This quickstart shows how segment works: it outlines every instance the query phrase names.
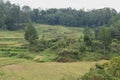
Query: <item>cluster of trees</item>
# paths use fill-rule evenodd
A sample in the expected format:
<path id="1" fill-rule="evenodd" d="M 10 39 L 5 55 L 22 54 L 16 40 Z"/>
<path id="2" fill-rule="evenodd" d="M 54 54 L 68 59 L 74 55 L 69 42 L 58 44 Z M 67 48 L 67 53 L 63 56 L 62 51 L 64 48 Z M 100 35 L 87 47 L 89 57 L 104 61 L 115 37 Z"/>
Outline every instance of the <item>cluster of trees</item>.
<path id="1" fill-rule="evenodd" d="M 25 27 L 25 22 L 26 24 L 29 20 L 29 14 L 28 16 L 29 12 L 28 10 L 27 12 L 28 8 L 29 7 L 25 6 L 21 9 L 19 5 L 11 4 L 9 1 L 5 2 L 1 0 L 0 1 L 0 29 L 16 30 L 17 30 Z"/>
<path id="2" fill-rule="evenodd" d="M 24 28 L 24 25 L 29 21 L 31 21 L 37 23 L 45 24 L 58 25 L 72 26 L 83 27 L 81 26 L 95 27 L 103 25 L 107 25 L 107 26 L 113 23 L 119 19 L 118 17 L 120 17 L 116 10 L 111 8 L 104 8 L 100 9 L 86 10 L 82 9 L 78 10 L 70 8 L 66 8 L 56 9 L 55 8 L 43 10 L 44 9 L 35 8 L 37 9 L 32 9 L 28 6 L 26 6 L 20 7 L 20 6 L 15 4 L 11 4 L 9 1 L 5 2 L 2 0 L 0 0 L 0 28 L 2 29 L 15 30 L 19 29 Z"/>
<path id="3" fill-rule="evenodd" d="M 91 51 L 95 52 L 93 51 L 99 51 L 101 48 L 104 54 L 105 57 L 106 53 L 106 50 L 109 50 L 110 48 L 110 44 L 111 44 L 113 39 L 114 39 L 116 38 L 112 38 L 111 31 L 111 29 L 106 27 L 100 27 L 102 28 L 97 28 L 97 34 L 93 28 L 93 30 L 89 28 L 85 28 L 84 31 L 84 39 L 83 39 L 86 46 L 87 48 L 88 46 L 91 50 Z M 96 48 L 98 44 L 99 45 L 98 49 L 95 50 L 95 46 Z"/>
<path id="4" fill-rule="evenodd" d="M 56 9 L 52 8 L 54 9 L 41 10 L 37 9 L 33 9 L 32 13 L 31 18 L 33 22 L 42 23 L 54 25 L 58 25 L 73 26 L 78 26 L 76 27 L 85 26 L 94 27 L 104 25 L 109 25 L 112 17 L 116 15 L 117 15 L 117 11 L 114 9 L 108 8 L 98 9 L 94 9 L 89 11 L 89 10 L 86 11 L 83 9 L 78 10 L 70 8 Z"/>

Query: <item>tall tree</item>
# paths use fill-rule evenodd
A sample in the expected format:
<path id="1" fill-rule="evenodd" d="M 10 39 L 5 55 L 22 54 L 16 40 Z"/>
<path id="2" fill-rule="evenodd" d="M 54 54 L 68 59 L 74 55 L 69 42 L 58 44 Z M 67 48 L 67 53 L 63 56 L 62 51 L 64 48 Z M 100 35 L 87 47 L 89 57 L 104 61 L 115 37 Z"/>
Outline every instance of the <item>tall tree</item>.
<path id="1" fill-rule="evenodd" d="M 89 28 L 87 28 L 89 27 L 85 28 L 83 32 L 84 36 L 84 41 L 87 46 L 91 46 L 92 44 L 92 40 L 93 40 L 95 36 L 94 37 L 94 32 Z"/>
<path id="2" fill-rule="evenodd" d="M 24 6 L 22 7 L 22 11 L 24 18 L 25 19 L 27 20 L 25 21 L 30 21 L 31 19 L 31 15 L 32 9 L 28 6 Z"/>
<path id="3" fill-rule="evenodd" d="M 106 50 L 110 44 L 112 39 L 111 37 L 111 33 L 110 30 L 104 27 L 102 27 L 99 32 L 99 36 L 98 34 L 99 38 L 99 39 L 102 43 L 104 51 L 104 55 L 106 52 Z"/>
<path id="4" fill-rule="evenodd" d="M 5 15 L 4 12 L 5 14 L 4 9 L 4 4 L 2 0 L 0 0 L 0 28 L 3 28 L 5 20 Z"/>
<path id="5" fill-rule="evenodd" d="M 40 22 L 39 21 L 40 14 L 39 9 L 33 9 L 32 14 L 31 12 L 32 16 L 31 14 L 32 21 L 36 22 Z"/>
<path id="6" fill-rule="evenodd" d="M 28 44 L 33 44 L 36 40 L 37 38 L 38 40 L 38 35 L 36 30 L 31 23 L 29 23 L 25 32 L 24 38 L 26 38 L 24 39 L 30 43 Z"/>
<path id="7" fill-rule="evenodd" d="M 6 6 L 7 4 L 6 9 L 6 18 L 5 23 L 7 27 L 8 30 L 15 30 L 20 29 L 20 24 L 19 26 L 20 22 L 20 6 L 14 4 L 10 6 L 11 5 L 7 3 Z M 8 7 L 9 5 L 10 7 L 11 8 Z"/>

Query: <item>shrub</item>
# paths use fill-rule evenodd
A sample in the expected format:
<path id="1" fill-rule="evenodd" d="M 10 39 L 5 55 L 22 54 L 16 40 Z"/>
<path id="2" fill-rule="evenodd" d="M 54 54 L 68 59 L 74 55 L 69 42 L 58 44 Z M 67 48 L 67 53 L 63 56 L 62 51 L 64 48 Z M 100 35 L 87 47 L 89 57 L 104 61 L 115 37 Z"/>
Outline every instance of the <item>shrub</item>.
<path id="1" fill-rule="evenodd" d="M 92 44 L 92 39 L 88 36 L 84 36 L 84 41 L 86 46 L 91 46 Z"/>
<path id="2" fill-rule="evenodd" d="M 57 57 L 56 61 L 59 62 L 74 62 L 75 60 L 73 58 L 60 56 L 58 57 Z"/>
<path id="3" fill-rule="evenodd" d="M 44 51 L 46 49 L 52 46 L 53 42 L 52 44 L 50 40 L 46 40 L 42 39 L 39 41 L 37 41 L 32 44 L 29 44 L 28 49 L 29 47 L 29 51 L 34 52 Z"/>
<path id="4" fill-rule="evenodd" d="M 120 53 L 120 44 L 115 42 L 112 42 L 110 45 L 110 51 L 114 53 Z"/>
<path id="5" fill-rule="evenodd" d="M 67 43 L 64 39 L 60 39 L 62 40 L 57 41 L 53 47 L 52 48 L 52 49 L 57 50 L 61 48 L 66 48 L 68 45 L 68 41 Z"/>
<path id="6" fill-rule="evenodd" d="M 67 49 L 63 49 L 63 50 L 58 52 L 58 55 L 63 56 L 69 56 L 74 57 L 78 55 L 78 51 L 77 50 Z"/>
<path id="7" fill-rule="evenodd" d="M 10 57 L 16 56 L 18 54 L 16 53 L 11 53 L 11 52 L 7 55 Z"/>
<path id="8" fill-rule="evenodd" d="M 96 68 L 95 69 L 91 69 L 89 73 L 85 74 L 82 78 L 82 80 L 119 80 L 120 78 L 120 57 L 115 57 L 117 58 L 113 58 L 110 62 L 105 63 L 102 65 L 96 65 Z"/>
<path id="9" fill-rule="evenodd" d="M 113 58 L 110 62 L 107 67 L 108 69 L 107 70 L 111 75 L 117 79 L 120 79 L 120 57 L 117 57 Z"/>
<path id="10" fill-rule="evenodd" d="M 18 58 L 23 58 L 28 59 L 32 59 L 32 57 L 24 53 L 20 53 L 15 56 Z"/>
<path id="11" fill-rule="evenodd" d="M 80 48 L 80 52 L 84 52 L 82 53 L 86 52 L 86 46 L 85 45 L 81 45 Z"/>
<path id="12" fill-rule="evenodd" d="M 37 52 L 40 51 L 40 48 L 38 44 L 40 44 L 36 42 L 32 44 L 29 44 L 28 47 L 29 51 L 33 52 Z"/>
<path id="13" fill-rule="evenodd" d="M 69 49 L 65 49 L 63 50 L 59 52 L 58 51 L 58 56 L 56 60 L 59 62 L 72 62 L 77 60 L 78 58 L 78 53 L 79 55 L 78 51 L 73 50 Z"/>
<path id="14" fill-rule="evenodd" d="M 118 40 L 117 39 L 113 39 L 112 42 L 118 43 Z"/>
<path id="15" fill-rule="evenodd" d="M 106 74 L 104 70 L 95 70 L 97 69 L 93 70 L 95 69 L 92 70 L 88 73 L 82 77 L 82 80 L 113 80 L 111 76 L 108 74 Z"/>
<path id="16" fill-rule="evenodd" d="M 97 61 L 102 59 L 103 55 L 99 53 L 87 52 L 86 53 L 81 55 L 80 59 L 82 60 L 89 61 Z"/>

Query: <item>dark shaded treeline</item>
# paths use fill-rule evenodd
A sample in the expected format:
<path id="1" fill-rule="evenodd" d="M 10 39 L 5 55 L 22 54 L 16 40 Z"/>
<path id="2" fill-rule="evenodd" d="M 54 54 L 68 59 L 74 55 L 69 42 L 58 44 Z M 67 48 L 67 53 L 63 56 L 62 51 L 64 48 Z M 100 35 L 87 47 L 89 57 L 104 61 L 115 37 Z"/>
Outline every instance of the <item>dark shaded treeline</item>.
<path id="1" fill-rule="evenodd" d="M 39 9 L 32 9 L 28 6 L 23 6 L 21 9 L 19 5 L 12 4 L 8 1 L 6 2 L 2 2 L 4 1 L 0 0 L 0 28 L 2 29 L 15 30 L 19 29 L 24 28 L 25 23 L 29 22 L 30 21 L 37 23 L 45 24 L 56 25 L 74 26 L 79 27 L 86 26 L 91 27 L 95 27 L 105 25 L 110 25 L 110 23 L 115 23 L 111 21 L 115 21 L 118 17 L 115 16 L 119 16 L 119 14 L 115 9 L 109 8 L 95 9 L 88 11 L 86 11 L 83 9 L 78 10 L 70 8 L 54 9 L 45 9 L 47 10 Z"/>
<path id="2" fill-rule="evenodd" d="M 24 10 L 24 6 L 22 10 L 19 5 L 13 4 L 12 5 L 9 1 L 5 2 L 2 2 L 4 1 L 0 0 L 0 29 L 16 30 L 23 28 L 24 28 L 25 22 L 26 24 L 29 20 L 29 17 L 28 12 Z"/>
<path id="3" fill-rule="evenodd" d="M 107 25 L 109 24 L 112 17 L 116 15 L 117 15 L 117 14 L 116 10 L 109 8 L 98 9 L 89 11 L 85 11 L 84 9 L 79 10 L 71 9 L 73 8 L 69 8 L 65 9 L 53 9 L 43 10 L 33 9 L 32 13 L 36 13 L 36 15 L 32 16 L 32 21 L 39 23 L 42 23 L 54 25 L 58 25 L 73 26 L 78 26 L 76 27 L 85 26 L 94 27 L 103 25 Z"/>

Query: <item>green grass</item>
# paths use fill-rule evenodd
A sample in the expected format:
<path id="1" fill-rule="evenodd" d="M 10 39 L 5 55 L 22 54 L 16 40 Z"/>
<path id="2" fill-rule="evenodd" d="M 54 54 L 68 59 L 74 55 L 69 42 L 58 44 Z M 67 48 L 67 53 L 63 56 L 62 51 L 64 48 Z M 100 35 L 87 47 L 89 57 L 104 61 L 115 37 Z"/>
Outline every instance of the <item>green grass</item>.
<path id="1" fill-rule="evenodd" d="M 24 46 L 23 45 L 28 43 L 24 40 L 24 30 L 15 31 L 1 30 L 0 33 L 0 56 L 1 56 L 5 55 L 3 54 L 7 52 L 12 53 L 17 53 L 19 54 L 24 53 L 33 57 L 34 59 L 35 55 L 38 55 L 43 56 L 43 61 L 53 61 L 57 56 L 57 54 L 53 51 L 49 49 L 46 49 L 45 51 L 37 53 L 29 52 L 28 49 L 24 48 Z M 49 40 L 59 38 L 63 38 L 65 36 L 76 39 L 80 38 L 80 37 L 84 35 L 82 34 L 83 28 L 72 27 L 56 26 L 46 25 L 38 24 L 34 24 L 34 26 L 36 29 L 38 33 L 39 37 L 39 40 L 43 35 L 45 40 Z"/>
<path id="2" fill-rule="evenodd" d="M 23 62 L 22 63 L 28 60 L 22 59 L 10 58 L 8 58 L 0 57 L 0 68 L 4 66 L 15 64 L 19 63 Z"/>
<path id="3" fill-rule="evenodd" d="M 37 30 L 40 37 L 41 39 L 42 35 L 44 35 L 46 39 L 52 39 L 53 38 L 66 36 L 70 37 L 74 38 L 72 37 L 79 38 L 80 36 L 84 36 L 82 34 L 83 29 L 81 28 L 73 27 L 75 28 L 71 27 L 57 26 L 43 25 L 36 24 L 35 26 Z"/>
<path id="4" fill-rule="evenodd" d="M 81 62 L 65 63 L 50 62 L 42 63 L 37 63 L 32 61 L 28 61 L 23 59 L 5 58 L 0 58 L 1 63 L 0 61 L 1 68 L 0 68 L 4 73 L 4 75 L 0 76 L 0 80 L 61 80 L 62 78 L 66 78 L 68 80 L 71 78 L 81 77 L 83 75 L 87 72 L 88 72 L 90 68 L 94 67 L 95 64 L 99 62 Z M 101 61 L 101 63 L 105 62 L 106 61 Z"/>
<path id="5" fill-rule="evenodd" d="M 44 51 L 39 55 L 42 56 L 43 56 L 43 61 L 48 62 L 54 61 L 54 60 L 57 56 L 57 54 L 53 51 L 52 51 L 49 49 L 48 49 Z"/>
<path id="6" fill-rule="evenodd" d="M 10 31 L 6 30 L 2 30 L 0 31 L 1 35 L 0 33 L 0 38 L 23 38 L 24 37 L 22 33 L 21 35 L 21 31 L 23 34 L 23 31 L 22 30 L 18 31 Z"/>
<path id="7" fill-rule="evenodd" d="M 17 31 L 11 31 L 3 30 L 5 31 L 0 31 L 0 69 L 0 74 L 4 73 L 4 75 L 0 75 L 0 80 L 60 80 L 64 78 L 68 80 L 74 80 L 73 78 L 79 77 L 83 75 L 87 72 L 88 72 L 91 67 L 95 67 L 93 66 L 98 62 L 81 62 L 65 63 L 61 63 L 53 62 L 53 61 L 57 56 L 56 52 L 50 49 L 49 48 L 41 52 L 37 53 L 33 52 L 29 52 L 27 48 L 23 47 L 25 46 L 23 45 L 28 43 L 24 40 L 24 32 L 23 30 Z M 49 40 L 57 38 L 62 38 L 65 36 L 67 36 L 69 38 L 79 39 L 79 38 L 83 37 L 82 30 L 83 32 L 83 28 L 72 27 L 56 26 L 44 25 L 38 24 L 34 24 L 35 27 L 39 35 L 39 40 L 43 35 L 45 40 Z M 38 56 L 42 56 L 43 58 L 44 63 L 38 63 L 34 61 L 29 60 L 21 59 L 14 57 L 10 58 L 6 57 L 2 57 L 6 52 L 20 54 L 25 54 L 30 56 L 34 58 L 34 57 Z M 70 46 L 74 47 L 73 45 Z M 75 44 L 79 45 L 76 43 L 75 43 Z M 104 62 L 103 60 L 102 64 Z"/>

